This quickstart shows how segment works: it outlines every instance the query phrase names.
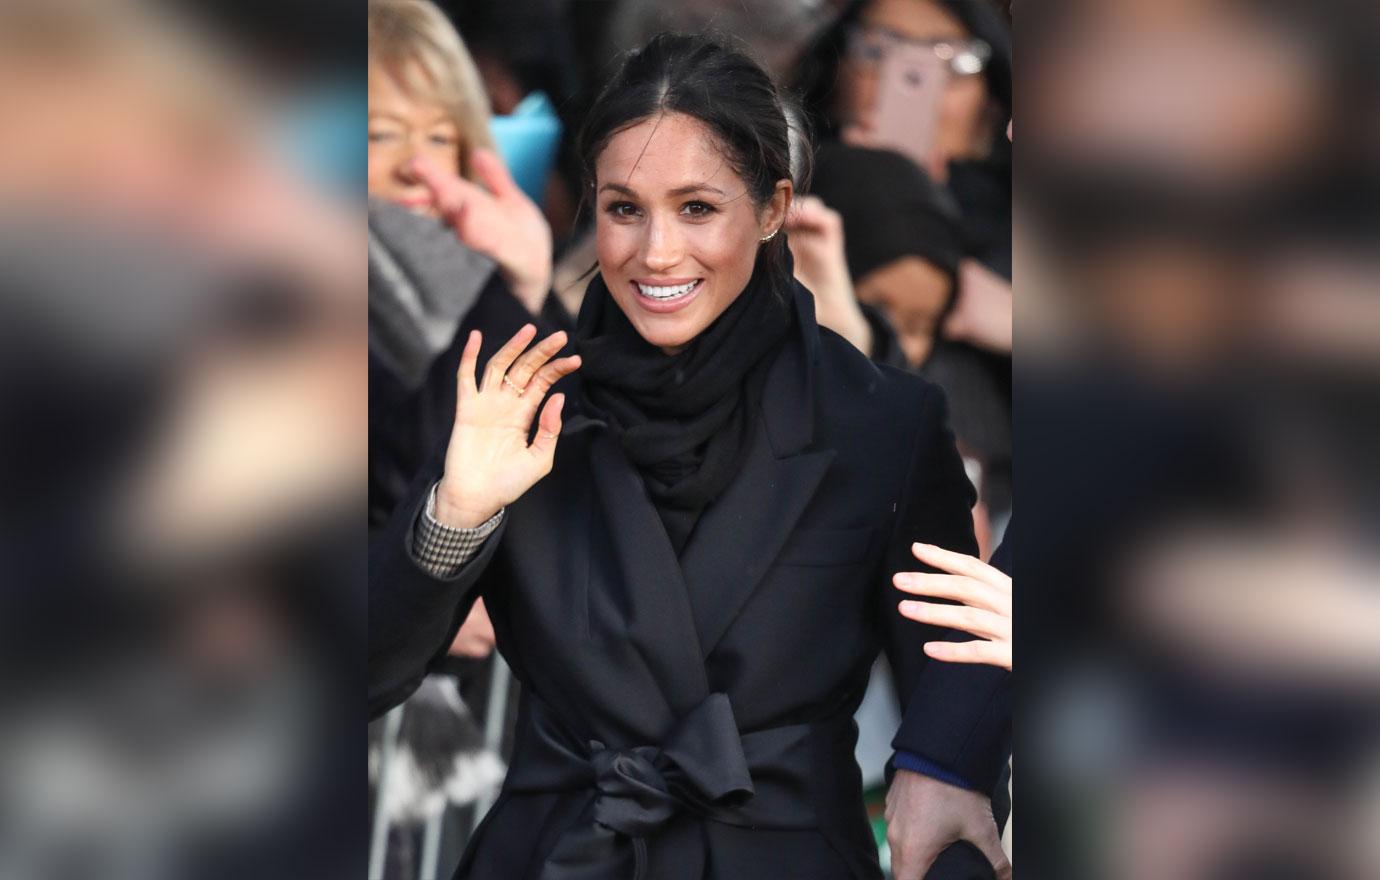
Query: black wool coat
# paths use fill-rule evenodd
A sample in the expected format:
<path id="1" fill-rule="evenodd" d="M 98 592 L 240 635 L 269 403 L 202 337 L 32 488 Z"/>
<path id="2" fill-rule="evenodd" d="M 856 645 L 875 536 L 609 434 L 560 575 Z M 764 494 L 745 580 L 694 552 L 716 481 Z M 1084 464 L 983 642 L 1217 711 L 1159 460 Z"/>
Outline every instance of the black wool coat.
<path id="1" fill-rule="evenodd" d="M 956 665 L 923 676 L 923 641 L 943 635 L 899 616 L 891 573 L 918 567 L 908 548 L 914 540 L 975 554 L 970 510 L 974 497 L 947 427 L 942 393 L 913 375 L 871 363 L 836 334 L 816 327 L 809 293 L 799 290 L 800 325 L 775 356 L 738 475 L 704 514 L 678 560 L 640 477 L 606 424 L 572 413 L 565 421 L 552 472 L 509 507 L 502 526 L 454 579 L 430 577 L 411 557 L 411 530 L 438 469 L 424 475 L 370 556 L 370 703 L 375 715 L 404 699 L 449 644 L 476 597 L 484 596 L 503 655 L 523 685 L 515 751 L 502 793 L 472 841 L 456 876 L 478 880 L 593 880 L 597 878 L 880 878 L 876 849 L 865 817 L 852 720 L 879 649 L 888 651 L 906 715 L 895 743 L 988 789 L 994 785 L 1006 757 L 986 729 L 994 694 L 988 670 Z"/>

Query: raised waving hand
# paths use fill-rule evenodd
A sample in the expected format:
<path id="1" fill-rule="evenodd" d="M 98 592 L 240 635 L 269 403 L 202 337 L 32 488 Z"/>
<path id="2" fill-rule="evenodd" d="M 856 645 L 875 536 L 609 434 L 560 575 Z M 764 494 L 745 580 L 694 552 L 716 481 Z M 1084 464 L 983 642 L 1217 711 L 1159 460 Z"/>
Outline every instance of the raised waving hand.
<path id="1" fill-rule="evenodd" d="M 562 421 L 564 394 L 555 394 L 541 404 L 554 383 L 580 366 L 579 355 L 555 358 L 566 341 L 565 332 L 555 333 L 529 348 L 537 329 L 528 323 L 488 361 L 481 377 L 475 376 L 482 337 L 478 331 L 471 332 L 462 354 L 458 373 L 456 417 L 445 460 L 444 473 L 437 489 L 435 514 L 440 523 L 469 529 L 480 525 L 524 493 L 551 470 Z M 535 437 L 528 443 L 535 418 L 537 423 Z"/>

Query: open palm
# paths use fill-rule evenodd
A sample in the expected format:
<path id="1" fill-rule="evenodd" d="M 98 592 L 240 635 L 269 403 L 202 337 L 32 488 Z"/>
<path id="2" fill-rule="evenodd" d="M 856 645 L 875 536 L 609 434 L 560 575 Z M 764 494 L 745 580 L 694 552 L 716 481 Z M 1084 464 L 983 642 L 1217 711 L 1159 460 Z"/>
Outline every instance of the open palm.
<path id="1" fill-rule="evenodd" d="M 490 359 L 480 380 L 476 381 L 476 366 L 482 338 L 478 330 L 471 333 L 462 354 L 458 375 L 456 418 L 446 456 L 444 474 L 437 490 L 436 517 L 445 524 L 465 528 L 477 526 L 522 495 L 551 470 L 560 429 L 564 395 L 555 393 L 542 406 L 542 401 L 554 383 L 580 366 L 579 355 L 552 360 L 567 340 L 564 332 L 555 333 L 528 350 L 537 330 L 528 323 Z M 537 421 L 536 435 L 529 444 L 534 417 Z"/>

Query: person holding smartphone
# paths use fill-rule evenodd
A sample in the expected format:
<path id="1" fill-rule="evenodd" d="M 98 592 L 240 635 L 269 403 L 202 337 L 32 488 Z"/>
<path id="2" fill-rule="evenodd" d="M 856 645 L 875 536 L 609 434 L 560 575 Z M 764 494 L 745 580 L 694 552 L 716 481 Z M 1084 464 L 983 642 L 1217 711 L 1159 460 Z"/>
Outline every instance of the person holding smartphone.
<path id="1" fill-rule="evenodd" d="M 891 152 L 904 157 L 952 199 L 960 248 L 951 279 L 896 270 L 885 286 L 885 299 L 910 303 L 948 288 L 946 300 L 908 315 L 887 312 L 893 326 L 917 326 L 918 314 L 935 327 L 933 344 L 910 346 L 925 358 L 913 368 L 945 389 L 952 403 L 953 426 L 966 456 L 981 468 L 980 496 L 995 531 L 1011 509 L 1011 379 L 1010 334 L 1001 332 L 1011 313 L 1011 146 L 1005 134 L 1011 106 L 1011 35 L 1007 16 L 986 0 L 854 0 L 802 59 L 796 85 L 822 141 Z M 846 239 L 871 236 L 884 220 L 875 217 L 845 224 Z M 855 276 L 860 298 L 877 295 Z M 878 207 L 878 214 L 895 215 L 894 205 Z M 829 186 L 822 172 L 816 186 Z"/>

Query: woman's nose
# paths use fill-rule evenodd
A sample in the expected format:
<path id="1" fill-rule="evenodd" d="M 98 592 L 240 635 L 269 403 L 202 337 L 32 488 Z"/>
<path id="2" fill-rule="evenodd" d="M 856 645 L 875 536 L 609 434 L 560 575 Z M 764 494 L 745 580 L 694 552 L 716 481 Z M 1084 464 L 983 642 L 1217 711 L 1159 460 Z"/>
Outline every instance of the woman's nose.
<path id="1" fill-rule="evenodd" d="M 683 249 L 681 239 L 672 222 L 653 218 L 647 228 L 647 234 L 644 240 L 644 249 L 643 260 L 648 269 L 655 271 L 666 271 L 681 263 Z"/>
<path id="2" fill-rule="evenodd" d="M 395 175 L 401 182 L 409 184 L 419 183 L 421 179 L 414 170 L 414 160 L 422 153 L 415 141 L 409 138 L 401 146 L 398 152 L 394 169 Z"/>

